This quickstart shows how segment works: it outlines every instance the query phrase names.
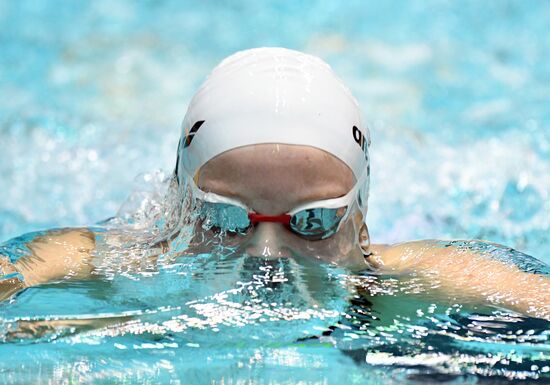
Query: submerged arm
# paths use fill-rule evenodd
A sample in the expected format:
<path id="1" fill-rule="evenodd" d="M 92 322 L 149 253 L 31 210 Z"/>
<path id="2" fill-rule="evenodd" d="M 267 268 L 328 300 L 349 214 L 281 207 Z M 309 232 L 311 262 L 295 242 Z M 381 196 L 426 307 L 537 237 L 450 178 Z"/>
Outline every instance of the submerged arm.
<path id="1" fill-rule="evenodd" d="M 3 255 L 0 248 L 0 300 L 5 299 L 23 288 L 60 280 L 73 278 L 82 279 L 90 277 L 93 267 L 91 263 L 91 254 L 95 247 L 95 237 L 93 232 L 87 229 L 62 229 L 58 230 L 51 230 L 35 237 L 26 243 L 22 243 L 19 247 L 28 249 L 28 253 L 12 263 L 7 255 Z"/>
<path id="2" fill-rule="evenodd" d="M 79 229 L 69 229 L 51 230 L 36 236 L 24 236 L 8 242 L 0 247 L 0 301 L 8 298 L 12 295 L 25 288 L 51 282 L 73 279 L 89 279 L 93 275 L 99 277 L 101 273 L 101 258 L 93 260 L 100 266 L 93 266 L 92 260 L 105 244 L 104 237 L 108 234 L 114 243 L 120 243 L 118 251 L 125 251 L 124 242 L 133 239 L 112 233 L 104 232 L 94 232 L 85 228 Z M 6 336 L 7 339 L 37 338 L 50 333 L 64 333 L 68 331 L 72 333 L 130 321 L 135 317 L 123 315 L 106 317 L 102 316 L 80 319 L 57 319 L 19 320 L 12 325 Z M 151 247 L 146 257 L 132 260 L 123 257 L 121 263 L 116 265 L 123 271 L 141 271 L 155 264 L 160 253 L 166 251 L 167 242 L 161 242 Z M 7 255 L 10 255 L 15 262 L 11 263 Z M 17 250 L 16 256 L 12 255 L 12 250 Z M 23 255 L 19 257 L 23 249 Z"/>
<path id="3" fill-rule="evenodd" d="M 514 263 L 495 259 L 481 248 L 473 247 L 476 245 L 489 245 L 481 241 L 475 242 L 464 242 L 460 247 L 450 242 L 445 242 L 429 240 L 403 243 L 379 249 L 374 256 L 374 260 L 378 259 L 378 263 L 381 269 L 390 272 L 412 272 L 429 279 L 432 287 L 437 286 L 445 292 L 459 298 L 477 299 L 512 309 L 533 316 L 550 320 L 550 277 L 540 274 L 523 271 Z M 465 243 L 471 247 L 464 247 Z"/>

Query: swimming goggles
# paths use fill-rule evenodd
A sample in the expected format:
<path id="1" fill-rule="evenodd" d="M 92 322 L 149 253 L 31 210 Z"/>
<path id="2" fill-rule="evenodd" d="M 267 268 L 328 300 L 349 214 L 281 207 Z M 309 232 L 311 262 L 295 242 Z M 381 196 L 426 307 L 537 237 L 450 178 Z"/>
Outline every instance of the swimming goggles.
<path id="1" fill-rule="evenodd" d="M 197 187 L 192 177 L 188 179 L 195 197 L 202 202 L 200 214 L 205 229 L 215 228 L 224 231 L 245 234 L 250 227 L 258 223 L 265 222 L 280 223 L 297 235 L 305 239 L 314 241 L 328 238 L 338 232 L 341 226 L 349 216 L 356 199 L 360 196 L 359 191 L 364 182 L 364 178 L 362 176 L 352 189 L 345 195 L 341 197 L 316 201 L 301 205 L 284 214 L 276 215 L 266 215 L 257 213 L 236 199 L 219 195 L 212 192 L 205 192 Z"/>

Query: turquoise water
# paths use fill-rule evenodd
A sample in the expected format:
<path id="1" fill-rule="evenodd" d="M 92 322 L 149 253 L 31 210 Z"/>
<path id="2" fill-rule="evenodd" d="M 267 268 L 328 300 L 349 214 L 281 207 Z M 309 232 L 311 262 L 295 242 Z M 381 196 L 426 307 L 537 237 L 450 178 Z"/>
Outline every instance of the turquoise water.
<path id="1" fill-rule="evenodd" d="M 395 1 L 366 4 L 362 1 L 245 2 L 96 1 L 92 2 L 34 1 L 0 2 L 0 240 L 38 229 L 91 224 L 116 214 L 134 211 L 143 200 L 159 196 L 163 177 L 155 169 L 173 171 L 180 122 L 190 96 L 216 62 L 236 50 L 265 45 L 284 46 L 316 54 L 328 61 L 356 94 L 371 125 L 373 143 L 369 227 L 374 243 L 423 238 L 464 239 L 481 238 L 508 245 L 550 263 L 550 190 L 550 69 L 547 58 L 550 47 L 550 4 L 546 2 L 498 1 L 493 2 Z M 30 289 L 1 307 L 0 377 L 6 383 L 171 383 L 322 383 L 421 383 L 428 382 L 471 383 L 510 378 L 549 379 L 549 322 L 519 316 L 502 309 L 484 308 L 414 293 L 418 282 L 389 277 L 356 276 L 325 266 L 314 269 L 303 264 L 262 265 L 228 253 L 167 262 L 156 272 L 139 273 L 111 270 L 116 264 L 105 266 L 102 280 L 66 283 Z M 325 290 L 312 289 L 297 276 L 324 281 Z M 66 323 L 46 326 L 34 322 L 62 318 Z M 288 278 L 288 285 L 273 287 L 273 276 Z M 93 328 L 74 321 L 92 318 Z M 358 295 L 368 286 L 377 296 Z M 288 295 L 305 301 L 286 302 Z M 234 275 L 238 263 L 244 276 Z"/>

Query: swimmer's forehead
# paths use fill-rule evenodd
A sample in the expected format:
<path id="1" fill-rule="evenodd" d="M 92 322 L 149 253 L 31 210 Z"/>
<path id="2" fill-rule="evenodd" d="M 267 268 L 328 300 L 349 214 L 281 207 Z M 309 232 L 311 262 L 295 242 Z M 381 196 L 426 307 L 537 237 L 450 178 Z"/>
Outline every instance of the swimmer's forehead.
<path id="1" fill-rule="evenodd" d="M 264 199 L 281 200 L 281 197 L 288 198 L 296 204 L 314 200 L 334 198 L 344 195 L 353 187 L 355 180 L 352 170 L 341 160 L 325 151 L 309 146 L 281 144 L 259 144 L 240 147 L 227 151 L 215 157 L 202 166 L 197 175 L 197 182 L 201 189 L 227 196 L 246 198 L 253 200 L 258 197 Z"/>

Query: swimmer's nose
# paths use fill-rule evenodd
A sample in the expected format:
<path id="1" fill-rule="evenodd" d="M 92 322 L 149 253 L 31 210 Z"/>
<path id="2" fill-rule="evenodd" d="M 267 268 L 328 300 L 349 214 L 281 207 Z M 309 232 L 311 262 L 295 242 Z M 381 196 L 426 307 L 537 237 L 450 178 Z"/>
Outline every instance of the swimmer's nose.
<path id="1" fill-rule="evenodd" d="M 290 250 L 283 242 L 283 234 L 285 230 L 281 224 L 275 223 L 259 223 L 255 226 L 253 236 L 248 241 L 246 245 L 246 253 L 251 256 L 261 256 L 267 258 L 279 258 L 290 257 Z"/>

